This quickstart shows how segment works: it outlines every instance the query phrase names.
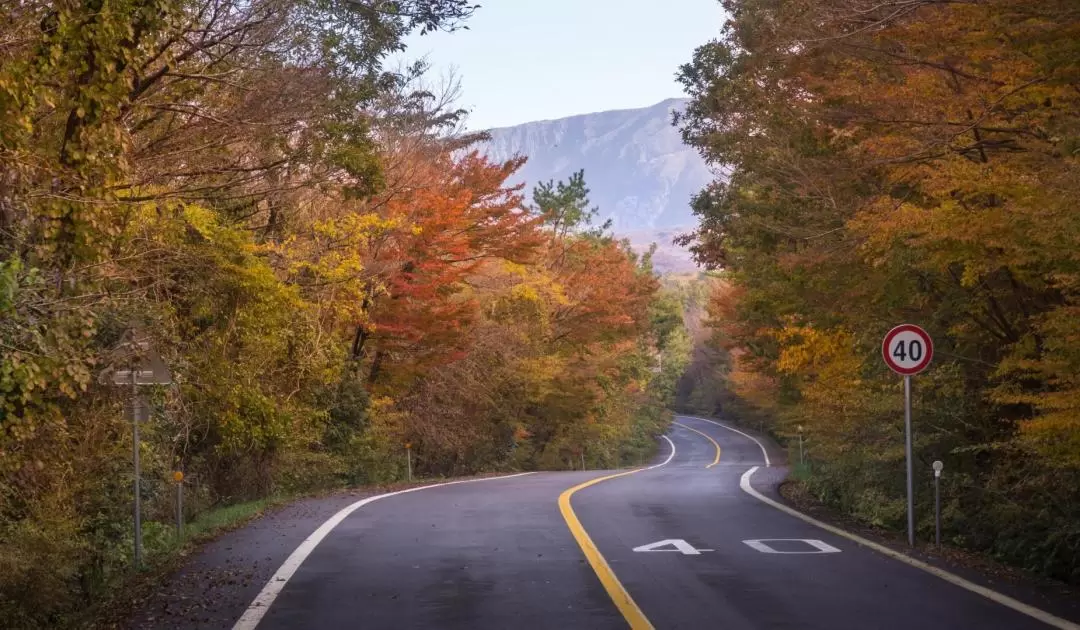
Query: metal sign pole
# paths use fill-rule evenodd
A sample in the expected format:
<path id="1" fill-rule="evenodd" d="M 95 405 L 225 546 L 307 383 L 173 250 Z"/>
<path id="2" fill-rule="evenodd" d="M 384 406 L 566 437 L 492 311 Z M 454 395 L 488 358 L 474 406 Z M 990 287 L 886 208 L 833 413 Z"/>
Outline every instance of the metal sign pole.
<path id="1" fill-rule="evenodd" d="M 803 432 L 802 425 L 798 426 L 799 447 L 800 461 L 800 465 L 805 466 L 804 445 L 803 438 Z"/>
<path id="2" fill-rule="evenodd" d="M 935 495 L 935 543 L 939 548 L 941 544 L 941 516 L 940 493 L 940 478 L 943 468 L 943 462 L 939 460 L 933 462 L 933 467 L 935 479 L 934 489 Z"/>
<path id="3" fill-rule="evenodd" d="M 173 477 L 177 485 L 176 502 L 176 534 L 178 539 L 182 541 L 183 535 L 183 481 L 184 477 L 182 471 L 175 471 Z"/>
<path id="4" fill-rule="evenodd" d="M 134 512 L 134 555 L 133 560 L 136 571 L 141 567 L 142 553 L 140 440 L 139 422 L 147 419 L 146 407 L 139 395 L 138 385 L 168 385 L 172 383 L 171 371 L 158 354 L 151 348 L 148 340 L 142 339 L 136 325 L 125 335 L 125 339 L 118 347 L 122 354 L 117 363 L 126 364 L 127 369 L 117 369 L 115 365 L 110 365 L 99 373 L 98 378 L 99 383 L 123 387 L 131 384 L 131 409 L 132 433 Z"/>
<path id="5" fill-rule="evenodd" d="M 905 434 L 907 504 L 908 538 L 909 546 L 915 547 L 914 504 L 913 461 L 913 438 L 911 404 L 911 375 L 904 375 L 905 408 Z"/>
<path id="6" fill-rule="evenodd" d="M 141 567 L 142 545 L 142 530 L 141 526 L 140 451 L 139 421 L 142 410 L 137 387 L 137 371 L 132 368 L 131 375 L 132 400 L 133 452 L 134 476 L 133 486 L 134 492 L 134 565 L 136 570 Z"/>
<path id="7" fill-rule="evenodd" d="M 183 534 L 183 484 L 182 482 L 177 485 L 177 528 L 178 536 L 182 538 Z"/>
<path id="8" fill-rule="evenodd" d="M 940 478 L 935 475 L 935 545 L 940 547 L 941 531 L 940 498 Z"/>

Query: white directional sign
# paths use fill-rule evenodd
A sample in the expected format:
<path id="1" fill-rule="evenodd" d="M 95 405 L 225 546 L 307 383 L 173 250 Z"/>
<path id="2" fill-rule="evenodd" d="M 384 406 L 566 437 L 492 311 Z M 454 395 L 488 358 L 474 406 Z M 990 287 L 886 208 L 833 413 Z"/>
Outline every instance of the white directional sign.
<path id="1" fill-rule="evenodd" d="M 98 374 L 98 383 L 132 387 L 132 398 L 129 406 L 132 423 L 133 449 L 134 541 L 134 551 L 133 558 L 136 569 L 141 565 L 142 545 L 140 470 L 140 448 L 139 425 L 149 419 L 148 407 L 138 391 L 138 385 L 172 385 L 172 373 L 158 353 L 152 348 L 149 341 L 142 336 L 138 330 L 132 329 L 126 334 L 117 348 L 110 365 Z"/>
<path id="2" fill-rule="evenodd" d="M 119 386 L 138 385 L 172 385 L 172 373 L 161 357 L 151 346 L 149 342 L 144 340 L 133 341 L 129 340 L 120 345 L 124 349 L 119 355 L 118 360 L 113 362 L 123 367 L 110 366 L 100 373 L 98 379 L 103 384 L 110 384 Z"/>
<path id="3" fill-rule="evenodd" d="M 840 553 L 840 550 L 820 540 L 814 539 L 756 539 L 741 541 L 746 545 L 762 553 L 773 554 L 813 554 Z M 777 549 L 774 545 L 788 548 L 785 550 Z M 793 545 L 785 543 L 798 543 Z"/>
<path id="4" fill-rule="evenodd" d="M 896 373 L 906 376 L 910 376 L 921 372 L 930 364 L 933 354 L 933 343 L 928 333 L 918 326 L 910 324 L 904 324 L 895 327 L 886 334 L 882 346 L 882 352 L 885 363 Z"/>
<path id="5" fill-rule="evenodd" d="M 667 539 L 634 548 L 633 552 L 679 552 L 685 555 L 701 555 L 701 552 L 714 551 L 711 549 L 697 549 L 683 539 Z"/>

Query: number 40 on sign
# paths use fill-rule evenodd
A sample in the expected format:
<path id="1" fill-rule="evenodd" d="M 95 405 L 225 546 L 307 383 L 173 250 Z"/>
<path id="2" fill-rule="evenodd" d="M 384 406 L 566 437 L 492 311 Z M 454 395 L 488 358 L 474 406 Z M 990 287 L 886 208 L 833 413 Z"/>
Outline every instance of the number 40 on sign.
<path id="1" fill-rule="evenodd" d="M 884 360 L 890 369 L 904 376 L 914 375 L 922 371 L 929 365 L 933 355 L 933 345 L 930 336 L 920 327 L 910 324 L 904 324 L 891 329 L 885 337 L 882 348 Z"/>

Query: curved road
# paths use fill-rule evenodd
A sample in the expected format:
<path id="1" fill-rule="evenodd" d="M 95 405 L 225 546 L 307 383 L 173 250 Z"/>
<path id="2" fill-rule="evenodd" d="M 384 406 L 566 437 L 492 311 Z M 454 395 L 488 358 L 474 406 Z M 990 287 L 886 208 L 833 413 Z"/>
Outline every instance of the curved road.
<path id="1" fill-rule="evenodd" d="M 860 629 L 1048 628 L 1043 622 L 787 514 L 748 493 L 739 483 L 745 478 L 762 494 L 771 494 L 780 475 L 765 466 L 764 451 L 753 439 L 701 419 L 678 417 L 654 466 L 634 471 L 543 473 L 459 483 L 391 496 L 357 508 L 327 533 L 286 579 L 274 579 L 237 625 L 237 629 L 363 628 L 530 629 L 549 628 L 783 628 Z"/>

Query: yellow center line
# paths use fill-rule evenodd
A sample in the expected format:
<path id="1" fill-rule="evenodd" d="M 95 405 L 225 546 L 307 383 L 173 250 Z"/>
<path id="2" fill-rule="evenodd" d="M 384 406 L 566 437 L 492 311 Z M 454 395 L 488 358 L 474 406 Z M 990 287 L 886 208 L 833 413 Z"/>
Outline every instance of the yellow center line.
<path id="1" fill-rule="evenodd" d="M 706 468 L 710 468 L 718 464 L 721 456 L 721 449 L 718 443 L 709 435 L 699 430 L 678 422 L 672 422 L 676 425 L 694 432 L 704 437 L 712 443 L 716 451 L 716 455 L 712 463 L 706 466 Z"/>
<path id="2" fill-rule="evenodd" d="M 571 498 L 575 492 L 604 481 L 639 472 L 647 469 L 636 469 L 590 480 L 566 490 L 559 497 L 558 502 L 560 510 L 570 530 L 605 589 L 629 625 L 632 630 L 653 630 L 653 626 L 616 576 L 578 519 L 571 505 Z"/>

